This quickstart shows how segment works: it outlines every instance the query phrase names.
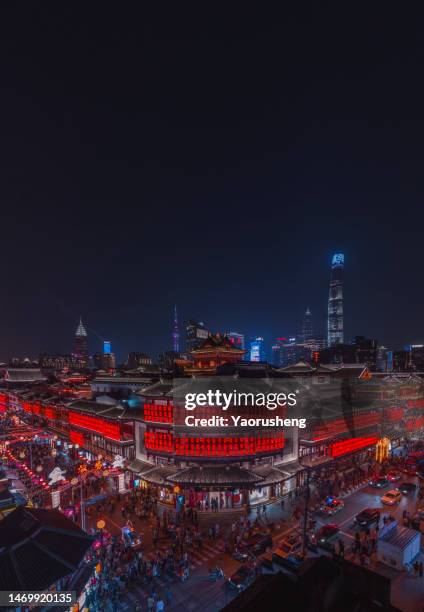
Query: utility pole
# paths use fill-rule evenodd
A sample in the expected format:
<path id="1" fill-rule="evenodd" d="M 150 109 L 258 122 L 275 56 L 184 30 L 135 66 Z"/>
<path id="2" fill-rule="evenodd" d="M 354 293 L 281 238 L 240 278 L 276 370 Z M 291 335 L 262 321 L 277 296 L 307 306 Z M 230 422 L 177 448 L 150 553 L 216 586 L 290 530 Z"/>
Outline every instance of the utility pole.
<path id="1" fill-rule="evenodd" d="M 80 502 L 81 522 L 81 529 L 86 532 L 86 520 L 85 509 L 85 505 L 83 497 L 83 479 L 81 474 L 80 489 Z"/>
<path id="2" fill-rule="evenodd" d="M 81 474 L 79 478 L 80 486 L 80 509 L 81 525 L 81 529 L 86 532 L 86 526 L 85 505 L 83 493 L 83 475 Z M 78 485 L 78 479 L 78 478 L 76 477 L 72 478 L 71 483 L 73 486 Z"/>
<path id="3" fill-rule="evenodd" d="M 310 474 L 311 468 L 307 467 L 306 491 L 305 500 L 304 520 L 303 523 L 303 558 L 306 558 L 307 552 L 307 533 L 308 515 L 308 511 L 310 495 Z"/>

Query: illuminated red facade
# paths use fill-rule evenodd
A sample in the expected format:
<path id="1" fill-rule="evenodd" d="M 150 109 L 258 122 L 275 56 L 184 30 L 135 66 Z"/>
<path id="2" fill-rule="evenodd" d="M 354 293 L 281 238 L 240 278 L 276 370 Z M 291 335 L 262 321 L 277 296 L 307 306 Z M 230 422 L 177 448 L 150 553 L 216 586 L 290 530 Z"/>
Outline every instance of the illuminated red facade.
<path id="1" fill-rule="evenodd" d="M 378 440 L 378 436 L 372 436 L 368 437 L 358 437 L 346 439 L 339 442 L 334 443 L 330 445 L 329 450 L 329 455 L 334 458 L 366 448 L 372 446 L 376 444 Z"/>
<path id="2" fill-rule="evenodd" d="M 201 457 L 209 458 L 249 456 L 265 453 L 280 451 L 284 448 L 284 437 L 281 433 L 277 434 L 268 432 L 259 437 L 252 436 L 198 437 L 174 437 L 173 433 L 155 432 L 146 431 L 144 435 L 145 448 L 153 452 L 157 451 L 171 453 L 181 457 Z"/>
<path id="3" fill-rule="evenodd" d="M 5 393 L 0 393 L 0 413 L 2 413 L 6 412 L 8 401 L 8 395 Z"/>
<path id="4" fill-rule="evenodd" d="M 172 424 L 173 422 L 173 406 L 170 402 L 165 405 L 152 403 L 145 403 L 143 408 L 144 412 L 144 421 L 149 422 L 165 423 Z"/>
<path id="5" fill-rule="evenodd" d="M 70 412 L 69 417 L 69 424 L 94 432 L 99 433 L 105 437 L 115 440 L 121 440 L 121 434 L 120 425 L 100 418 L 82 414 Z"/>
<path id="6" fill-rule="evenodd" d="M 324 425 L 314 428 L 312 438 L 314 440 L 318 440 L 335 436 L 339 434 L 346 433 L 349 431 L 349 424 L 354 430 L 358 430 L 375 426 L 381 423 L 381 413 L 379 412 L 363 414 L 353 416 L 349 422 L 348 419 L 339 419 L 327 421 Z"/>

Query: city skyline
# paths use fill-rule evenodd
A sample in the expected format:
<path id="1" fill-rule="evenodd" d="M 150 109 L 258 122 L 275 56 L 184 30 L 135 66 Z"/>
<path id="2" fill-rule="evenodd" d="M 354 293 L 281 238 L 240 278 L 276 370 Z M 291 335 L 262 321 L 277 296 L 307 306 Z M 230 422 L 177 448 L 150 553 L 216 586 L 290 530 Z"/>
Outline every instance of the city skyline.
<path id="1" fill-rule="evenodd" d="M 177 313 L 179 309 L 175 303 L 172 308 L 172 320 L 168 332 L 168 344 L 162 348 L 156 348 L 152 351 L 145 350 L 145 347 L 129 345 L 129 349 L 124 351 L 120 348 L 119 335 L 113 340 L 117 348 L 118 363 L 123 363 L 131 351 L 138 350 L 144 351 L 155 359 L 162 353 L 169 351 L 185 351 L 186 325 L 193 320 L 191 316 L 181 319 Z M 318 323 L 313 310 L 308 305 L 303 313 L 285 334 L 286 338 L 293 337 L 299 342 L 303 342 L 305 333 L 305 325 L 313 327 L 314 336 L 326 336 L 327 331 L 324 326 L 329 325 L 330 314 L 335 308 L 330 306 L 333 300 L 329 299 L 322 324 Z M 100 351 L 105 342 L 103 338 L 99 333 L 82 322 L 82 316 L 79 314 L 76 338 L 84 335 L 84 341 L 88 346 L 89 353 L 94 354 Z M 328 266 L 330 289 L 330 297 L 333 281 L 334 269 L 344 268 L 344 254 L 337 253 L 330 257 Z M 35 361 L 40 353 L 59 354 L 73 353 L 73 349 L 67 345 L 60 350 L 54 351 L 46 349 L 40 350 L 34 355 L 25 354 L 19 355 L 6 355 L 5 360 L 17 357 L 29 357 Z M 266 336 L 262 334 L 264 350 L 268 362 L 272 362 L 272 347 L 276 340 L 281 340 L 277 333 Z M 415 338 L 411 341 L 405 341 L 397 346 L 391 346 L 382 339 L 377 338 L 380 346 L 384 345 L 391 349 L 399 349 L 412 342 L 420 342 L 420 338 Z M 247 333 L 241 329 L 248 345 L 247 351 L 250 355 L 250 345 L 257 337 L 258 333 Z M 211 333 L 217 333 L 230 334 L 228 326 L 220 329 L 214 329 L 213 326 L 207 325 Z M 360 331 L 356 331 L 344 337 L 344 342 L 348 344 L 354 341 L 355 336 L 360 335 Z M 343 321 L 340 334 L 343 340 Z M 375 338 L 372 333 L 363 335 Z M 332 343 L 328 338 L 327 345 L 331 347 Z M 163 332 L 157 335 L 163 338 Z M 343 306 L 342 308 L 342 322 L 343 320 Z"/>

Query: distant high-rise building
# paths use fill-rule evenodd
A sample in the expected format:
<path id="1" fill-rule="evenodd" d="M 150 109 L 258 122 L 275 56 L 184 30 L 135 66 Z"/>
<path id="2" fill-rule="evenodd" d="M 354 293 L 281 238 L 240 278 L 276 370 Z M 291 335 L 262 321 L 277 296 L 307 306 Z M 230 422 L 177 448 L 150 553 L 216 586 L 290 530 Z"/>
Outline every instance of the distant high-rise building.
<path id="1" fill-rule="evenodd" d="M 343 344 L 344 340 L 343 315 L 343 280 L 344 258 L 344 254 L 339 253 L 332 256 L 331 272 L 328 305 L 328 347 L 338 344 Z"/>
<path id="2" fill-rule="evenodd" d="M 302 335 L 301 333 L 303 343 L 308 343 L 313 337 L 313 332 L 312 315 L 311 311 L 308 306 L 304 315 L 302 329 Z"/>
<path id="3" fill-rule="evenodd" d="M 281 344 L 278 340 L 274 345 L 273 344 L 271 349 L 272 353 L 272 365 L 276 367 L 280 367 L 281 363 Z"/>
<path id="4" fill-rule="evenodd" d="M 104 354 L 108 354 L 111 353 L 111 341 L 107 340 L 104 340 L 103 345 L 103 352 Z"/>
<path id="5" fill-rule="evenodd" d="M 280 343 L 280 360 L 279 367 L 286 367 L 301 361 L 310 361 L 312 352 L 310 346 L 301 342 L 297 342 L 295 337 L 294 337 Z"/>
<path id="6" fill-rule="evenodd" d="M 174 320 L 172 337 L 173 343 L 173 351 L 175 352 L 179 352 L 179 333 L 178 320 L 177 311 L 177 307 L 175 304 L 174 311 Z"/>
<path id="7" fill-rule="evenodd" d="M 277 337 L 275 341 L 271 348 L 272 357 L 271 358 L 271 362 L 274 367 L 281 367 L 282 351 L 282 347 L 288 342 L 289 342 L 288 338 L 284 337 Z M 294 341 L 296 340 L 292 339 Z"/>
<path id="8" fill-rule="evenodd" d="M 56 355 L 49 355 L 44 353 L 39 356 L 39 366 L 44 370 L 49 370 L 58 372 L 67 371 L 77 371 L 86 367 L 87 365 L 87 361 L 78 357 L 74 354 Z"/>
<path id="9" fill-rule="evenodd" d="M 209 334 L 208 330 L 204 326 L 204 322 L 194 320 L 190 320 L 186 327 L 186 350 L 190 351 L 198 347 L 202 342 L 208 338 Z"/>
<path id="10" fill-rule="evenodd" d="M 163 353 L 159 354 L 158 361 L 158 365 L 161 370 L 165 370 L 172 371 L 175 369 L 177 360 L 183 360 L 187 357 L 182 353 L 177 353 L 173 351 L 168 351 Z"/>
<path id="11" fill-rule="evenodd" d="M 110 352 L 108 353 L 104 353 L 102 356 L 101 365 L 102 363 L 102 369 L 106 371 L 115 370 L 116 366 L 116 359 L 114 354 Z"/>
<path id="12" fill-rule="evenodd" d="M 424 371 L 424 344 L 408 344 L 403 347 L 404 351 L 410 353 L 409 366 L 411 370 L 422 372 Z"/>
<path id="13" fill-rule="evenodd" d="M 152 360 L 150 356 L 144 353 L 140 352 L 129 352 L 127 360 L 127 367 L 130 369 L 134 369 L 138 368 L 152 365 Z"/>
<path id="14" fill-rule="evenodd" d="M 385 372 L 390 371 L 392 370 L 388 370 L 388 356 L 390 352 L 385 346 L 381 345 L 377 347 L 377 349 L 376 370 L 378 371 Z"/>
<path id="15" fill-rule="evenodd" d="M 363 336 L 356 336 L 354 341 L 348 344 L 338 343 L 319 351 L 319 361 L 323 364 L 365 364 L 370 370 L 374 370 L 378 369 L 378 361 L 379 357 L 377 340 L 367 338 Z"/>
<path id="16" fill-rule="evenodd" d="M 325 348 L 326 344 L 326 339 L 324 335 L 314 335 L 306 344 L 314 351 L 319 351 Z"/>
<path id="17" fill-rule="evenodd" d="M 88 346 L 87 333 L 80 316 L 80 320 L 75 334 L 75 343 L 74 354 L 76 358 L 87 365 L 89 357 L 88 350 Z"/>
<path id="18" fill-rule="evenodd" d="M 264 347 L 264 337 L 257 337 L 251 341 L 250 346 L 250 361 L 260 362 L 265 361 L 266 357 Z"/>

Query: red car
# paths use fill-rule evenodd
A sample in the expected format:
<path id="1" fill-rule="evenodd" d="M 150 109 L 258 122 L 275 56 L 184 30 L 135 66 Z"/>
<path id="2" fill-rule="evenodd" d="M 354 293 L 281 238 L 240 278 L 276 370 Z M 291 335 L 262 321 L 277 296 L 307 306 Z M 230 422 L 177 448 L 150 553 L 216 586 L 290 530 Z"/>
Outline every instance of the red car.
<path id="1" fill-rule="evenodd" d="M 387 479 L 391 482 L 393 482 L 397 481 L 401 479 L 401 474 L 399 471 L 395 470 L 390 470 L 387 475 Z"/>

